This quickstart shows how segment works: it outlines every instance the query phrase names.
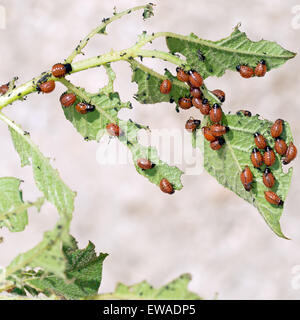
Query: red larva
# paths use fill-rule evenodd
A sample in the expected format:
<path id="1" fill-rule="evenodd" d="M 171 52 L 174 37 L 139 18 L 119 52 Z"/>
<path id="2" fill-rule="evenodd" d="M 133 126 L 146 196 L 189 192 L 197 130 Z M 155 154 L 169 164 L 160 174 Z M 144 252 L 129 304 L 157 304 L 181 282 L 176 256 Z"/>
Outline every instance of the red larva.
<path id="1" fill-rule="evenodd" d="M 85 114 L 89 112 L 91 112 L 95 110 L 95 106 L 82 102 L 78 103 L 75 107 L 76 111 L 80 113 L 81 114 Z"/>
<path id="2" fill-rule="evenodd" d="M 212 142 L 218 139 L 211 133 L 211 132 L 210 128 L 206 126 L 205 125 L 202 129 L 202 132 L 204 136 L 207 141 Z"/>
<path id="3" fill-rule="evenodd" d="M 251 78 L 254 74 L 254 72 L 252 68 L 248 66 L 244 65 L 240 65 L 236 67 L 237 71 L 239 71 L 240 75 L 244 78 Z"/>
<path id="4" fill-rule="evenodd" d="M 199 109 L 202 114 L 204 115 L 208 115 L 210 111 L 210 106 L 207 99 L 200 100 L 202 99 L 198 98 L 195 98 L 195 96 L 192 100 L 192 104 L 198 109 Z"/>
<path id="5" fill-rule="evenodd" d="M 160 86 L 160 92 L 163 94 L 169 94 L 172 88 L 172 84 L 170 80 L 168 79 L 164 79 L 166 80 L 163 80 Z"/>
<path id="6" fill-rule="evenodd" d="M 219 150 L 225 143 L 225 141 L 223 137 L 219 137 L 218 139 L 217 137 L 217 140 L 210 142 L 210 146 L 212 150 Z"/>
<path id="7" fill-rule="evenodd" d="M 0 86 L 0 95 L 4 95 L 9 89 L 9 88 L 8 84 L 4 84 Z"/>
<path id="8" fill-rule="evenodd" d="M 254 72 L 257 77 L 262 77 L 266 74 L 267 70 L 266 64 L 265 60 L 261 60 L 256 67 Z"/>
<path id="9" fill-rule="evenodd" d="M 55 82 L 52 80 L 48 80 L 50 81 L 47 81 L 43 83 L 38 86 L 38 90 L 42 91 L 44 93 L 48 93 L 52 92 L 55 88 Z"/>
<path id="10" fill-rule="evenodd" d="M 253 181 L 253 175 L 251 171 L 248 166 L 245 166 L 244 170 L 242 171 L 240 175 L 240 179 L 246 191 L 250 191 Z"/>
<path id="11" fill-rule="evenodd" d="M 246 110 L 240 110 L 235 113 L 238 115 L 241 113 L 245 116 L 250 117 L 252 116 L 252 113 L 250 111 Z"/>
<path id="12" fill-rule="evenodd" d="M 279 137 L 277 138 L 275 138 L 275 145 L 274 147 L 276 152 L 280 155 L 285 155 L 287 150 L 287 145 L 285 141 Z"/>
<path id="13" fill-rule="evenodd" d="M 276 157 L 274 152 L 268 145 L 265 149 L 265 151 L 263 156 L 264 162 L 266 165 L 267 166 L 271 166 L 275 163 Z"/>
<path id="14" fill-rule="evenodd" d="M 180 108 L 184 109 L 188 109 L 192 107 L 192 103 L 191 99 L 184 97 L 183 97 L 179 99 L 178 103 Z"/>
<path id="15" fill-rule="evenodd" d="M 54 77 L 60 78 L 64 77 L 64 76 L 72 71 L 72 68 L 71 64 L 67 63 L 68 64 L 56 63 L 58 64 L 53 65 L 52 69 L 52 73 Z"/>
<path id="16" fill-rule="evenodd" d="M 210 120 L 213 122 L 217 123 L 221 121 L 222 117 L 222 110 L 219 104 L 214 104 L 211 109 L 209 115 L 210 113 Z"/>
<path id="17" fill-rule="evenodd" d="M 117 137 L 121 135 L 122 134 L 121 130 L 119 126 L 113 123 L 110 123 L 106 125 L 106 129 L 109 135 L 112 136 L 117 136 Z"/>
<path id="18" fill-rule="evenodd" d="M 271 188 L 272 188 L 275 183 L 275 178 L 270 169 L 268 168 L 266 168 L 263 174 L 263 182 L 266 187 Z"/>
<path id="19" fill-rule="evenodd" d="M 255 133 L 254 134 L 254 138 L 256 146 L 260 149 L 265 149 L 267 147 L 267 143 L 264 137 L 264 136 L 257 132 Z"/>
<path id="20" fill-rule="evenodd" d="M 214 135 L 215 137 L 219 137 L 225 134 L 229 131 L 229 128 L 225 126 L 218 124 L 214 124 L 210 126 L 210 130 L 213 136 Z"/>
<path id="21" fill-rule="evenodd" d="M 174 193 L 174 189 L 171 183 L 165 178 L 163 178 L 160 182 L 160 187 L 161 191 L 165 193 L 170 194 Z"/>
<path id="22" fill-rule="evenodd" d="M 201 75 L 196 71 L 195 70 L 191 70 L 188 72 L 189 76 L 189 83 L 194 87 L 201 87 L 203 83 L 203 79 Z"/>
<path id="23" fill-rule="evenodd" d="M 152 163 L 149 159 L 143 158 L 139 158 L 137 161 L 137 165 L 143 170 L 148 170 L 152 168 L 153 168 L 153 164 Z"/>
<path id="24" fill-rule="evenodd" d="M 270 130 L 271 132 L 272 137 L 275 138 L 279 137 L 281 134 L 283 130 L 283 120 L 281 119 L 277 119 L 272 126 Z"/>
<path id="25" fill-rule="evenodd" d="M 222 90 L 218 89 L 214 90 L 212 92 L 220 101 L 221 102 L 223 103 L 225 100 L 225 94 Z"/>
<path id="26" fill-rule="evenodd" d="M 254 167 L 258 168 L 258 167 L 262 166 L 263 162 L 263 157 L 257 148 L 255 148 L 252 150 L 251 157 L 251 161 Z"/>
<path id="27" fill-rule="evenodd" d="M 195 98 L 200 98 L 202 97 L 202 93 L 200 89 L 198 88 L 191 88 L 190 91 L 191 96 Z"/>
<path id="28" fill-rule="evenodd" d="M 291 142 L 290 143 L 288 147 L 286 152 L 285 157 L 283 160 L 283 164 L 285 165 L 289 163 L 296 158 L 297 154 L 297 149 L 295 145 Z"/>
<path id="29" fill-rule="evenodd" d="M 73 93 L 66 93 L 62 95 L 61 94 L 60 101 L 63 107 L 68 107 L 75 103 L 76 99 L 76 95 Z"/>
<path id="30" fill-rule="evenodd" d="M 183 70 L 182 68 L 178 67 L 176 68 L 177 74 L 177 79 L 180 81 L 184 82 L 188 82 L 189 78 L 189 77 L 188 73 Z"/>
<path id="31" fill-rule="evenodd" d="M 264 192 L 265 196 L 265 199 L 271 204 L 278 206 L 282 206 L 284 203 L 277 194 L 271 191 L 266 191 Z"/>
<path id="32" fill-rule="evenodd" d="M 196 119 L 191 118 L 187 120 L 185 125 L 185 129 L 189 132 L 193 132 L 197 129 L 198 129 L 201 123 L 201 121 Z"/>

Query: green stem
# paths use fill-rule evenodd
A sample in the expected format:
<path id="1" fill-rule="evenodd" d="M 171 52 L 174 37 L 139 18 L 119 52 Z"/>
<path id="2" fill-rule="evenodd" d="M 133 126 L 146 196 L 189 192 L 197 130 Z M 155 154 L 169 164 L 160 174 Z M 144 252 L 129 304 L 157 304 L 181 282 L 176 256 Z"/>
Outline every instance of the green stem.
<path id="1" fill-rule="evenodd" d="M 67 63 L 72 63 L 73 60 L 76 56 L 77 55 L 81 53 L 83 48 L 84 48 L 92 37 L 100 33 L 105 34 L 105 30 L 108 24 L 109 24 L 121 18 L 126 15 L 139 10 L 145 9 L 149 6 L 153 6 L 150 4 L 146 4 L 148 5 L 137 6 L 119 13 L 115 13 L 113 17 L 107 19 L 103 19 L 103 20 L 102 24 L 97 27 L 93 30 L 82 40 L 81 40 L 79 44 L 66 60 Z"/>

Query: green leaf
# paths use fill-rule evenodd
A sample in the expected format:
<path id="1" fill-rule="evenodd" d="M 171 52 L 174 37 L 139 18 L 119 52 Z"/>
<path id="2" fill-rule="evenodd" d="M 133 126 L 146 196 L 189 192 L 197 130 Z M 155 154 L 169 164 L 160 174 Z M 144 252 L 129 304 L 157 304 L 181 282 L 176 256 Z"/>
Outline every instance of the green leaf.
<path id="1" fill-rule="evenodd" d="M 59 220 L 53 230 L 45 232 L 42 241 L 30 250 L 17 256 L 6 269 L 7 280 L 18 282 L 17 274 L 21 272 L 27 267 L 36 267 L 43 268 L 45 273 L 50 272 L 62 277 L 65 276 L 64 272 L 66 265 L 66 261 L 62 249 L 63 244 L 67 244 L 70 240 L 69 231 L 69 227 L 74 207 L 74 200 L 75 194 L 61 179 L 57 171 L 50 164 L 49 159 L 45 158 L 38 148 L 31 140 L 29 134 L 25 132 L 17 125 L 2 113 L 0 113 L 0 117 L 9 127 L 14 145 L 21 159 L 21 165 L 32 165 L 35 182 L 40 191 L 42 191 L 46 199 L 56 206 L 59 213 Z"/>
<path id="2" fill-rule="evenodd" d="M 127 286 L 121 283 L 118 284 L 114 292 L 109 294 L 104 294 L 87 298 L 97 300 L 108 299 L 133 300 L 186 300 L 201 300 L 201 298 L 196 294 L 188 290 L 188 285 L 191 280 L 191 276 L 188 274 L 183 274 L 178 278 L 172 281 L 166 285 L 160 288 L 155 288 L 145 281 L 139 283 L 131 286 Z"/>
<path id="3" fill-rule="evenodd" d="M 69 299 L 77 299 L 92 295 L 97 294 L 102 278 L 102 264 L 107 255 L 102 253 L 97 256 L 94 245 L 90 241 L 86 249 L 79 249 L 74 239 L 71 246 L 64 246 L 63 250 L 67 260 L 66 275 L 69 280 L 63 279 L 50 274 L 44 277 L 39 277 L 35 279 L 27 281 L 28 284 L 39 291 L 47 292 L 51 292 Z"/>
<path id="4" fill-rule="evenodd" d="M 144 176 L 151 182 L 159 186 L 161 178 L 166 178 L 172 183 L 175 190 L 178 190 L 182 188 L 180 178 L 183 172 L 176 167 L 168 165 L 160 160 L 156 149 L 152 147 L 146 147 L 139 144 L 137 135 L 139 130 L 143 129 L 144 127 L 131 121 L 123 121 L 118 119 L 118 111 L 122 108 L 131 106 L 131 103 L 122 103 L 117 92 L 106 94 L 101 93 L 94 95 L 90 95 L 85 92 L 85 95 L 89 95 L 90 99 L 90 103 L 96 106 L 96 110 L 92 112 L 82 115 L 77 112 L 73 106 L 63 109 L 68 120 L 70 120 L 77 129 L 80 134 L 84 136 L 88 140 L 99 140 L 106 133 L 106 125 L 111 122 L 118 123 L 124 134 L 118 138 L 125 146 L 127 146 L 132 153 L 135 166 L 138 172 L 139 173 Z M 136 164 L 136 159 L 144 157 L 152 161 L 155 165 L 152 169 L 146 170 L 140 169 Z"/>
<path id="5" fill-rule="evenodd" d="M 189 88 L 186 84 L 180 81 L 174 76 L 165 68 L 165 76 L 158 73 L 138 62 L 134 60 L 130 61 L 133 72 L 132 78 L 132 82 L 136 82 L 138 85 L 138 91 L 135 95 L 136 100 L 143 104 L 152 104 L 162 102 L 178 102 L 179 98 L 190 95 Z M 161 82 L 165 79 L 169 79 L 172 83 L 172 88 L 169 94 L 161 94 L 160 89 Z"/>
<path id="6" fill-rule="evenodd" d="M 196 139 L 193 135 L 193 145 L 198 147 L 203 151 L 204 159 L 204 167 L 211 175 L 215 177 L 220 184 L 236 193 L 239 196 L 256 207 L 271 229 L 279 236 L 285 238 L 281 230 L 280 223 L 280 218 L 283 211 L 283 207 L 278 207 L 266 201 L 263 192 L 268 190 L 263 183 L 262 176 L 264 169 L 264 165 L 260 170 L 253 167 L 250 157 L 252 150 L 255 146 L 253 134 L 259 131 L 266 139 L 269 146 L 274 147 L 274 140 L 270 134 L 271 121 L 261 120 L 258 115 L 251 117 L 247 117 L 242 114 L 237 115 L 224 115 L 223 120 L 224 125 L 229 126 L 230 130 L 224 137 L 226 142 L 219 151 L 214 151 L 209 147 L 209 142 L 204 139 L 200 129 L 197 133 Z M 276 163 L 270 168 L 276 180 L 275 184 L 271 190 L 277 193 L 283 201 L 285 200 L 289 189 L 292 173 L 291 167 L 286 174 L 283 170 L 280 156 L 276 153 Z M 240 173 L 247 164 L 254 175 L 254 181 L 251 192 L 247 192 L 244 188 L 240 180 Z M 284 121 L 284 130 L 281 136 L 288 143 L 293 140 L 289 124 Z"/>
<path id="7" fill-rule="evenodd" d="M 90 103 L 96 106 L 105 112 L 101 113 L 96 109 L 95 111 L 82 115 L 76 111 L 75 106 L 79 101 L 78 99 L 72 106 L 63 109 L 66 117 L 74 126 L 81 135 L 87 140 L 95 140 L 99 141 L 106 132 L 106 125 L 112 121 L 109 119 L 117 120 L 117 116 L 119 111 L 123 108 L 131 108 L 131 103 L 121 103 L 118 93 L 114 92 L 107 93 L 109 94 L 102 93 L 94 95 L 89 95 L 90 99 Z M 107 115 L 105 117 L 104 113 Z"/>
<path id="8" fill-rule="evenodd" d="M 138 124 L 131 120 L 127 121 L 120 121 L 120 126 L 125 135 L 120 136 L 119 140 L 128 147 L 132 154 L 132 159 L 138 173 L 144 176 L 151 182 L 159 186 L 160 182 L 162 178 L 166 178 L 173 186 L 175 190 L 179 190 L 183 187 L 180 179 L 183 173 L 181 170 L 174 166 L 170 166 L 166 163 L 160 160 L 158 154 L 157 149 L 153 147 L 149 146 L 147 147 L 140 144 L 138 140 L 138 132 L 143 128 Z M 143 170 L 137 166 L 137 159 L 145 158 L 150 160 L 154 165 L 153 169 Z"/>
<path id="9" fill-rule="evenodd" d="M 212 76 L 220 77 L 224 74 L 226 70 L 231 70 L 236 71 L 236 66 L 242 64 L 246 64 L 254 68 L 260 60 L 264 59 L 266 62 L 268 72 L 269 71 L 282 65 L 289 59 L 294 57 L 295 53 L 286 50 L 276 43 L 264 40 L 256 42 L 249 40 L 244 32 L 241 32 L 237 26 L 229 37 L 216 41 L 203 40 L 192 34 L 189 36 L 181 36 L 177 38 L 171 36 L 166 38 L 167 45 L 171 53 L 182 53 L 186 58 L 186 63 L 188 67 L 196 70 L 205 78 Z"/>
<path id="10" fill-rule="evenodd" d="M 11 177 L 0 178 L 0 228 L 5 226 L 12 232 L 18 232 L 23 231 L 28 223 L 28 217 L 27 213 L 26 206 L 23 201 L 22 197 L 22 193 L 19 188 L 21 183 L 21 180 Z"/>
<path id="11" fill-rule="evenodd" d="M 32 165 L 33 173 L 36 185 L 48 201 L 55 205 L 61 215 L 71 216 L 74 209 L 74 202 L 75 194 L 61 179 L 57 170 L 53 169 L 48 158 L 44 157 L 43 155 L 29 137 L 21 128 L 15 125 L 15 128 L 9 127 L 14 146 L 20 157 L 21 161 L 21 166 Z"/>

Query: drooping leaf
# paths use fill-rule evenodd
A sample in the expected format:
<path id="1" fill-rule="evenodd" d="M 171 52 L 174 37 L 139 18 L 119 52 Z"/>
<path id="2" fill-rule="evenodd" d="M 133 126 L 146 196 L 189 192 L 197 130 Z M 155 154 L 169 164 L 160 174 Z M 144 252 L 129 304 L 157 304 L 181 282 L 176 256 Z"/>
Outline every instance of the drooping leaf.
<path id="1" fill-rule="evenodd" d="M 67 260 L 67 266 L 65 271 L 68 279 L 59 278 L 51 274 L 44 276 L 36 277 L 35 279 L 27 281 L 28 284 L 39 291 L 54 293 L 69 299 L 79 299 L 91 295 L 97 294 L 102 278 L 102 264 L 107 255 L 102 253 L 97 256 L 94 245 L 90 242 L 85 249 L 78 249 L 77 244 L 73 238 L 72 244 L 69 246 L 64 246 L 63 250 Z"/>
<path id="2" fill-rule="evenodd" d="M 173 101 L 177 104 L 178 100 L 182 97 L 189 96 L 189 87 L 185 83 L 181 82 L 166 69 L 164 76 L 158 73 L 138 62 L 134 60 L 130 62 L 133 73 L 132 78 L 132 82 L 136 82 L 138 85 L 138 91 L 135 96 L 136 100 L 143 104 L 152 104 L 162 102 L 173 102 Z M 160 89 L 161 82 L 165 79 L 169 79 L 172 83 L 172 88 L 169 94 L 161 94 Z"/>
<path id="3" fill-rule="evenodd" d="M 188 285 L 191 280 L 191 276 L 188 274 L 183 274 L 178 278 L 165 285 L 160 288 L 153 288 L 148 282 L 144 281 L 132 286 L 127 286 L 121 283 L 118 284 L 114 292 L 109 294 L 104 294 L 87 298 L 90 299 L 99 300 L 106 299 L 135 300 L 199 300 L 203 299 L 196 294 L 188 290 Z"/>
<path id="4" fill-rule="evenodd" d="M 21 166 L 32 165 L 33 173 L 36 185 L 48 201 L 55 205 L 61 215 L 71 216 L 74 209 L 74 200 L 75 194 L 61 179 L 57 170 L 53 169 L 48 158 L 44 157 L 37 147 L 32 141 L 27 133 L 21 130 L 17 132 L 13 127 L 9 127 L 14 146 L 20 157 L 21 161 Z"/>
<path id="5" fill-rule="evenodd" d="M 5 226 L 12 232 L 18 232 L 23 231 L 28 223 L 27 207 L 23 201 L 22 197 L 22 193 L 19 188 L 21 183 L 21 180 L 11 177 L 4 177 L 0 179 L 0 228 Z"/>
<path id="6" fill-rule="evenodd" d="M 25 132 L 16 124 L 1 113 L 1 119 L 7 123 L 11 134 L 14 146 L 20 157 L 22 166 L 28 165 L 32 165 L 35 182 L 38 188 L 44 195 L 47 200 L 55 205 L 59 213 L 59 220 L 53 230 L 45 232 L 42 241 L 30 250 L 17 256 L 6 269 L 7 281 L 17 281 L 17 277 L 13 277 L 27 267 L 36 267 L 43 268 L 45 273 L 50 272 L 62 277 L 65 276 L 64 272 L 66 265 L 66 261 L 62 249 L 63 244 L 67 244 L 70 240 L 69 233 L 69 227 L 74 207 L 74 200 L 75 194 L 61 179 L 57 171 L 50 164 L 49 159 L 45 158 L 38 148 L 31 140 L 29 134 Z"/>
<path id="7" fill-rule="evenodd" d="M 289 59 L 294 57 L 295 53 L 286 50 L 276 43 L 270 41 L 262 40 L 255 42 L 249 40 L 244 32 L 241 32 L 237 26 L 229 37 L 216 41 L 203 40 L 192 34 L 189 36 L 181 36 L 177 38 L 171 36 L 166 38 L 167 45 L 171 53 L 180 53 L 186 57 L 186 65 L 190 68 L 197 70 L 205 78 L 211 76 L 215 76 L 219 77 L 223 75 L 226 70 L 231 70 L 236 71 L 236 66 L 242 64 L 246 64 L 254 68 L 261 59 L 266 60 L 267 70 L 269 71 L 282 65 Z"/>
<path id="8" fill-rule="evenodd" d="M 90 95 L 91 103 L 96 106 L 96 111 L 82 115 L 77 112 L 72 105 L 64 110 L 66 116 L 73 124 L 77 129 L 79 133 L 89 140 L 99 140 L 106 133 L 106 125 L 111 122 L 118 123 L 123 133 L 119 138 L 122 143 L 129 148 L 132 153 L 135 166 L 138 172 L 139 173 L 147 178 L 151 182 L 159 186 L 161 178 L 166 178 L 172 183 L 175 190 L 178 190 L 182 188 L 180 178 L 183 172 L 176 167 L 170 166 L 159 159 L 158 154 L 155 148 L 142 146 L 137 139 L 138 131 L 145 127 L 130 121 L 123 121 L 118 119 L 118 112 L 121 108 L 130 106 L 130 103 L 121 103 L 118 93 L 114 92 L 107 94 L 102 93 L 95 95 Z M 146 170 L 140 169 L 136 164 L 136 160 L 142 157 L 149 158 L 155 165 L 152 169 Z"/>
<path id="9" fill-rule="evenodd" d="M 174 166 L 171 166 L 164 162 L 159 159 L 159 156 L 156 148 L 149 146 L 144 146 L 139 143 L 138 138 L 138 133 L 142 128 L 140 125 L 130 120 L 128 121 L 120 121 L 120 126 L 125 135 L 120 136 L 119 140 L 128 147 L 132 154 L 132 159 L 138 173 L 144 176 L 151 182 L 159 186 L 160 182 L 162 178 L 166 178 L 173 186 L 175 190 L 179 190 L 182 188 L 181 177 L 183 173 L 181 170 Z M 154 164 L 153 168 L 147 170 L 143 170 L 137 166 L 137 158 L 145 158 L 150 160 Z"/>
<path id="10" fill-rule="evenodd" d="M 209 142 L 204 139 L 202 134 L 199 129 L 195 141 L 195 136 L 193 136 L 193 145 L 199 147 L 203 151 L 204 161 L 204 167 L 211 175 L 215 177 L 220 184 L 229 189 L 248 202 L 256 207 L 271 229 L 280 237 L 285 237 L 281 230 L 280 223 L 280 218 L 284 208 L 269 204 L 265 199 L 264 192 L 268 190 L 263 183 L 262 176 L 265 166 L 263 166 L 259 169 L 254 168 L 250 159 L 252 149 L 255 147 L 253 134 L 257 132 L 261 133 L 266 139 L 269 146 L 274 147 L 274 140 L 270 134 L 271 121 L 261 120 L 258 115 L 250 117 L 246 117 L 242 113 L 238 115 L 226 115 L 223 119 L 224 124 L 228 126 L 231 130 L 224 136 L 226 143 L 219 151 L 214 151 L 209 147 Z M 277 193 L 283 201 L 285 200 L 289 189 L 292 173 L 292 167 L 285 173 L 282 166 L 280 157 L 275 151 L 276 157 L 276 163 L 270 168 L 276 180 L 275 184 L 271 190 Z M 247 164 L 254 175 L 254 182 L 251 191 L 247 192 L 244 188 L 240 180 L 240 173 Z M 284 121 L 284 129 L 282 137 L 288 144 L 292 139 L 292 134 L 288 123 Z"/>

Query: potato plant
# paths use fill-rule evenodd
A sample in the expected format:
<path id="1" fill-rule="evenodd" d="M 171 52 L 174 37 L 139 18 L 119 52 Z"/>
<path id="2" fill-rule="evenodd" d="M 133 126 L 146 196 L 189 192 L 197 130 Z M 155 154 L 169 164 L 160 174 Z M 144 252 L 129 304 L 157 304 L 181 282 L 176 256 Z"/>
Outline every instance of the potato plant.
<path id="1" fill-rule="evenodd" d="M 155 147 L 141 145 L 138 140 L 138 131 L 151 129 L 142 124 L 119 119 L 118 114 L 122 108 L 134 108 L 134 101 L 121 101 L 119 93 L 114 90 L 114 82 L 117 76 L 113 67 L 114 62 L 123 60 L 129 64 L 132 70 L 132 82 L 137 83 L 138 89 L 133 98 L 141 104 L 154 104 L 162 102 L 174 103 L 174 112 L 185 112 L 190 123 L 185 126 L 191 133 L 191 142 L 194 148 L 200 148 L 203 154 L 204 167 L 218 182 L 255 207 L 268 225 L 278 237 L 286 238 L 281 230 L 280 221 L 292 176 L 292 168 L 284 171 L 282 160 L 287 161 L 289 148 L 280 154 L 275 151 L 271 163 L 267 163 L 268 150 L 258 150 L 254 134 L 262 135 L 268 148 L 277 150 L 276 141 L 271 131 L 274 120 L 270 121 L 243 109 L 236 114 L 227 114 L 222 92 L 207 88 L 204 81 L 209 77 L 221 77 L 229 69 L 245 82 L 247 77 L 260 77 L 283 64 L 296 55 L 273 42 L 262 40 L 253 43 L 237 25 L 228 37 L 217 41 L 204 40 L 194 34 L 182 35 L 169 32 L 150 33 L 145 31 L 138 36 L 136 43 L 129 48 L 75 61 L 93 37 L 105 35 L 109 24 L 135 11 L 142 10 L 143 20 L 153 16 L 153 4 L 149 3 L 119 13 L 114 11 L 112 17 L 103 19 L 101 24 L 82 39 L 72 52 L 59 65 L 40 74 L 29 81 L 17 86 L 16 77 L 1 87 L 0 106 L 0 119 L 8 126 L 14 147 L 19 155 L 22 166 L 31 166 L 36 186 L 43 196 L 33 201 L 24 200 L 20 186 L 21 180 L 14 177 L 0 177 L 0 227 L 15 232 L 22 232 L 28 223 L 28 209 L 34 207 L 41 211 L 44 202 L 49 200 L 56 208 L 60 216 L 55 227 L 44 234 L 42 241 L 30 250 L 20 254 L 0 273 L 0 297 L 7 299 L 27 299 L 33 297 L 59 299 L 128 299 L 135 298 L 156 299 L 201 299 L 186 288 L 191 277 L 185 274 L 162 288 L 155 289 L 145 282 L 129 287 L 119 283 L 114 293 L 98 294 L 102 276 L 102 265 L 107 254 L 96 254 L 92 242 L 84 249 L 79 249 L 75 240 L 69 233 L 76 193 L 62 181 L 58 172 L 22 127 L 6 116 L 1 110 L 18 100 L 23 100 L 31 94 L 40 93 L 42 99 L 47 99 L 44 95 L 54 90 L 56 81 L 62 83 L 66 89 L 62 94 L 60 107 L 79 135 L 88 141 L 94 140 L 99 141 L 107 133 L 130 150 L 137 173 L 158 186 L 157 191 L 173 197 L 182 189 L 181 177 L 184 173 L 179 168 L 169 165 L 160 159 Z M 108 83 L 102 86 L 98 92 L 93 93 L 72 83 L 72 74 L 95 67 L 103 67 L 108 77 Z M 173 64 L 174 68 L 159 73 L 143 64 L 143 58 L 159 59 Z M 292 132 L 287 121 L 283 121 L 280 136 L 288 148 L 293 144 Z M 143 48 L 149 44 L 153 45 L 156 38 L 164 38 L 169 51 Z M 256 148 L 265 161 L 256 167 L 251 159 L 252 152 Z M 199 108 L 199 119 L 189 119 L 188 110 L 191 106 Z M 275 181 L 267 187 L 264 181 L 264 172 L 270 171 Z M 224 130 L 220 135 L 213 134 L 209 142 L 205 133 L 207 129 Z M 265 192 L 274 193 L 280 200 L 269 201 Z M 252 172 L 243 176 L 245 167 Z"/>

